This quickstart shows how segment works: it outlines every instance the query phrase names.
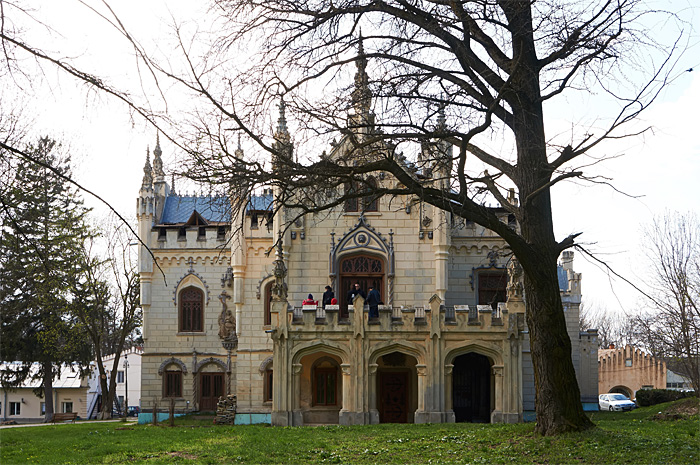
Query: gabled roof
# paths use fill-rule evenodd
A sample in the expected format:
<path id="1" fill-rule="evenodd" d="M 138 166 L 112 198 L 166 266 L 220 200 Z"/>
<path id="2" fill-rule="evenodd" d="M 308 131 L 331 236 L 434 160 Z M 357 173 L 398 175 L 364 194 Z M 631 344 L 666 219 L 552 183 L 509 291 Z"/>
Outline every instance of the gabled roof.
<path id="1" fill-rule="evenodd" d="M 78 366 L 61 366 L 59 379 L 53 379 L 53 388 L 76 388 L 85 387 L 82 383 Z M 33 363 L 30 369 L 30 375 L 19 388 L 40 388 L 43 384 L 43 379 L 31 379 L 39 370 L 39 363 Z M 18 369 L 21 365 L 21 362 L 13 362 L 7 363 L 3 362 L 0 366 L 3 370 L 15 367 Z"/>
<path id="2" fill-rule="evenodd" d="M 221 196 L 215 197 L 201 196 L 187 196 L 171 195 L 166 198 L 160 223 L 158 224 L 184 224 L 189 222 L 195 212 L 207 223 L 230 223 L 231 219 L 231 207 L 228 198 Z"/>

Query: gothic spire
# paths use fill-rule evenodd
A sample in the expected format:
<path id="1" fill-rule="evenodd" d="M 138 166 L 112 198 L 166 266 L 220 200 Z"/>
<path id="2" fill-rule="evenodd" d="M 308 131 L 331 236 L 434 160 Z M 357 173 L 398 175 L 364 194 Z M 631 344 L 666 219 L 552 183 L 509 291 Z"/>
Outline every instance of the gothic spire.
<path id="1" fill-rule="evenodd" d="M 154 155 L 153 168 L 156 179 L 157 180 L 160 178 L 161 181 L 164 176 L 163 167 L 161 156 L 162 152 L 159 141 L 159 133 L 157 133 L 157 137 L 156 144 L 154 151 L 153 150 Z"/>
<path id="2" fill-rule="evenodd" d="M 147 189 L 151 189 L 153 180 L 152 172 L 152 168 L 150 162 L 150 149 L 151 148 L 147 147 L 145 164 L 143 169 L 144 173 L 142 184 L 142 189 L 146 190 Z"/>
<path id="3" fill-rule="evenodd" d="M 177 195 L 175 188 L 175 180 L 174 173 L 172 173 L 171 176 L 171 184 L 170 191 L 169 195 Z"/>
<path id="4" fill-rule="evenodd" d="M 238 137 L 238 139 L 237 148 L 234 153 L 235 157 L 238 161 L 242 161 L 244 154 L 243 150 L 241 146 L 241 136 L 239 132 Z"/>
<path id="5" fill-rule="evenodd" d="M 363 38 L 360 32 L 358 47 L 358 56 L 355 62 L 357 69 L 354 80 L 355 87 L 351 95 L 352 103 L 356 115 L 364 115 L 368 114 L 370 110 L 372 94 L 369 88 L 369 79 L 366 71 L 367 63 L 363 43 Z"/>
<path id="6" fill-rule="evenodd" d="M 289 140 L 289 134 L 287 126 L 286 115 L 285 116 L 286 103 L 284 102 L 284 98 L 281 98 L 279 105 L 279 110 L 278 125 L 276 133 L 276 138 L 279 139 L 286 137 Z"/>

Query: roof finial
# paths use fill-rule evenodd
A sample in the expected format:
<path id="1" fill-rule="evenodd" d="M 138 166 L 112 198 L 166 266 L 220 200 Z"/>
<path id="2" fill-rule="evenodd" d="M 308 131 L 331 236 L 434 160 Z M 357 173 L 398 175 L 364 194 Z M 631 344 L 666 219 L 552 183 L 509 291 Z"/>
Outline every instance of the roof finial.
<path id="1" fill-rule="evenodd" d="M 162 151 L 160 147 L 159 138 L 159 133 L 157 133 L 157 137 L 156 144 L 154 151 L 153 150 L 154 155 L 153 168 L 156 179 L 156 181 L 161 181 L 164 176 L 163 166 L 161 157 Z"/>
<path id="2" fill-rule="evenodd" d="M 175 178 L 174 173 L 171 173 L 171 182 L 170 195 L 177 195 L 175 188 Z"/>
<path id="3" fill-rule="evenodd" d="M 152 174 L 152 170 L 149 157 L 150 153 L 150 149 L 147 145 L 146 157 L 146 161 L 143 169 L 144 173 L 142 184 L 142 189 L 151 189 L 153 180 Z"/>
<path id="4" fill-rule="evenodd" d="M 356 114 L 368 114 L 370 109 L 372 96 L 368 84 L 369 80 L 366 72 L 367 62 L 364 49 L 362 35 L 360 30 L 360 35 L 358 41 L 358 57 L 356 60 L 357 71 L 354 78 L 355 86 L 351 96 L 352 100 L 352 104 Z"/>
<path id="5" fill-rule="evenodd" d="M 287 123 L 285 114 L 286 104 L 283 97 L 281 97 L 279 105 L 279 110 L 278 127 L 277 132 L 280 134 L 288 134 Z"/>
<path id="6" fill-rule="evenodd" d="M 237 148 L 234 153 L 237 162 L 238 161 L 242 161 L 244 154 L 243 150 L 241 146 L 241 135 L 242 134 L 238 133 L 238 137 Z"/>
<path id="7" fill-rule="evenodd" d="M 445 106 L 445 103 L 440 103 L 438 110 L 437 127 L 438 130 L 444 130 L 446 127 Z"/>

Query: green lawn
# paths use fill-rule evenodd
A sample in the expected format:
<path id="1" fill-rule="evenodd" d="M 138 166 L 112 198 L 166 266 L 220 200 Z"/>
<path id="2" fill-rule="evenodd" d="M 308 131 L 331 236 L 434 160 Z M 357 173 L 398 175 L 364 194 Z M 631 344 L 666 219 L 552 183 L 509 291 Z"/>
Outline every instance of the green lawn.
<path id="1" fill-rule="evenodd" d="M 466 424 L 416 425 L 333 426 L 298 428 L 283 428 L 264 426 L 213 426 L 193 418 L 179 419 L 176 427 L 144 425 L 140 426 L 121 423 L 81 424 L 4 429 L 0 430 L 0 461 L 1 465 L 33 463 L 48 464 L 141 463 L 425 463 L 602 464 L 700 464 L 700 420 L 697 415 L 671 420 L 655 420 L 654 415 L 683 401 L 623 413 L 593 413 L 597 428 L 589 432 L 550 438 L 539 437 L 533 433 L 534 424 L 500 425 Z"/>

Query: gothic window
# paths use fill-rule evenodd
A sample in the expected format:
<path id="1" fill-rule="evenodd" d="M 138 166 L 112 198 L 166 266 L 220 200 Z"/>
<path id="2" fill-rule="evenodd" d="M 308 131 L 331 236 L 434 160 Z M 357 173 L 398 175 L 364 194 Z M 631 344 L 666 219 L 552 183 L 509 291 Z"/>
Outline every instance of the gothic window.
<path id="1" fill-rule="evenodd" d="M 204 295 L 202 291 L 195 287 L 188 287 L 180 292 L 179 301 L 179 332 L 201 332 L 203 329 L 203 319 Z"/>
<path id="2" fill-rule="evenodd" d="M 337 367 L 316 367 L 314 370 L 314 397 L 313 401 L 314 405 L 337 405 Z"/>
<path id="3" fill-rule="evenodd" d="M 506 302 L 506 296 L 507 274 L 505 270 L 502 271 L 491 271 L 478 273 L 478 305 L 491 305 L 493 309 L 496 309 L 499 302 Z"/>
<path id="4" fill-rule="evenodd" d="M 272 286 L 273 282 L 269 282 L 265 287 L 264 298 L 264 319 L 263 323 L 266 327 L 271 325 L 271 314 L 272 292 Z"/>
<path id="5" fill-rule="evenodd" d="M 350 198 L 345 201 L 345 212 L 356 212 L 360 211 L 367 212 L 375 212 L 379 210 L 379 198 L 369 194 L 376 191 L 377 187 L 377 183 L 375 179 L 371 177 L 361 182 L 357 181 L 350 182 L 345 184 L 345 191 L 346 195 L 353 195 L 357 193 L 361 193 L 367 195 L 366 197 L 354 198 Z"/>
<path id="6" fill-rule="evenodd" d="M 263 399 L 264 402 L 272 402 L 273 382 L 273 369 L 268 366 L 264 373 Z"/>
<path id="7" fill-rule="evenodd" d="M 341 272 L 344 274 L 356 274 L 379 273 L 383 273 L 383 264 L 382 260 L 366 256 L 357 256 L 342 261 L 341 268 Z"/>
<path id="8" fill-rule="evenodd" d="M 163 397 L 170 398 L 178 398 L 182 397 L 182 372 L 178 370 L 169 370 L 164 372 L 163 377 Z"/>

